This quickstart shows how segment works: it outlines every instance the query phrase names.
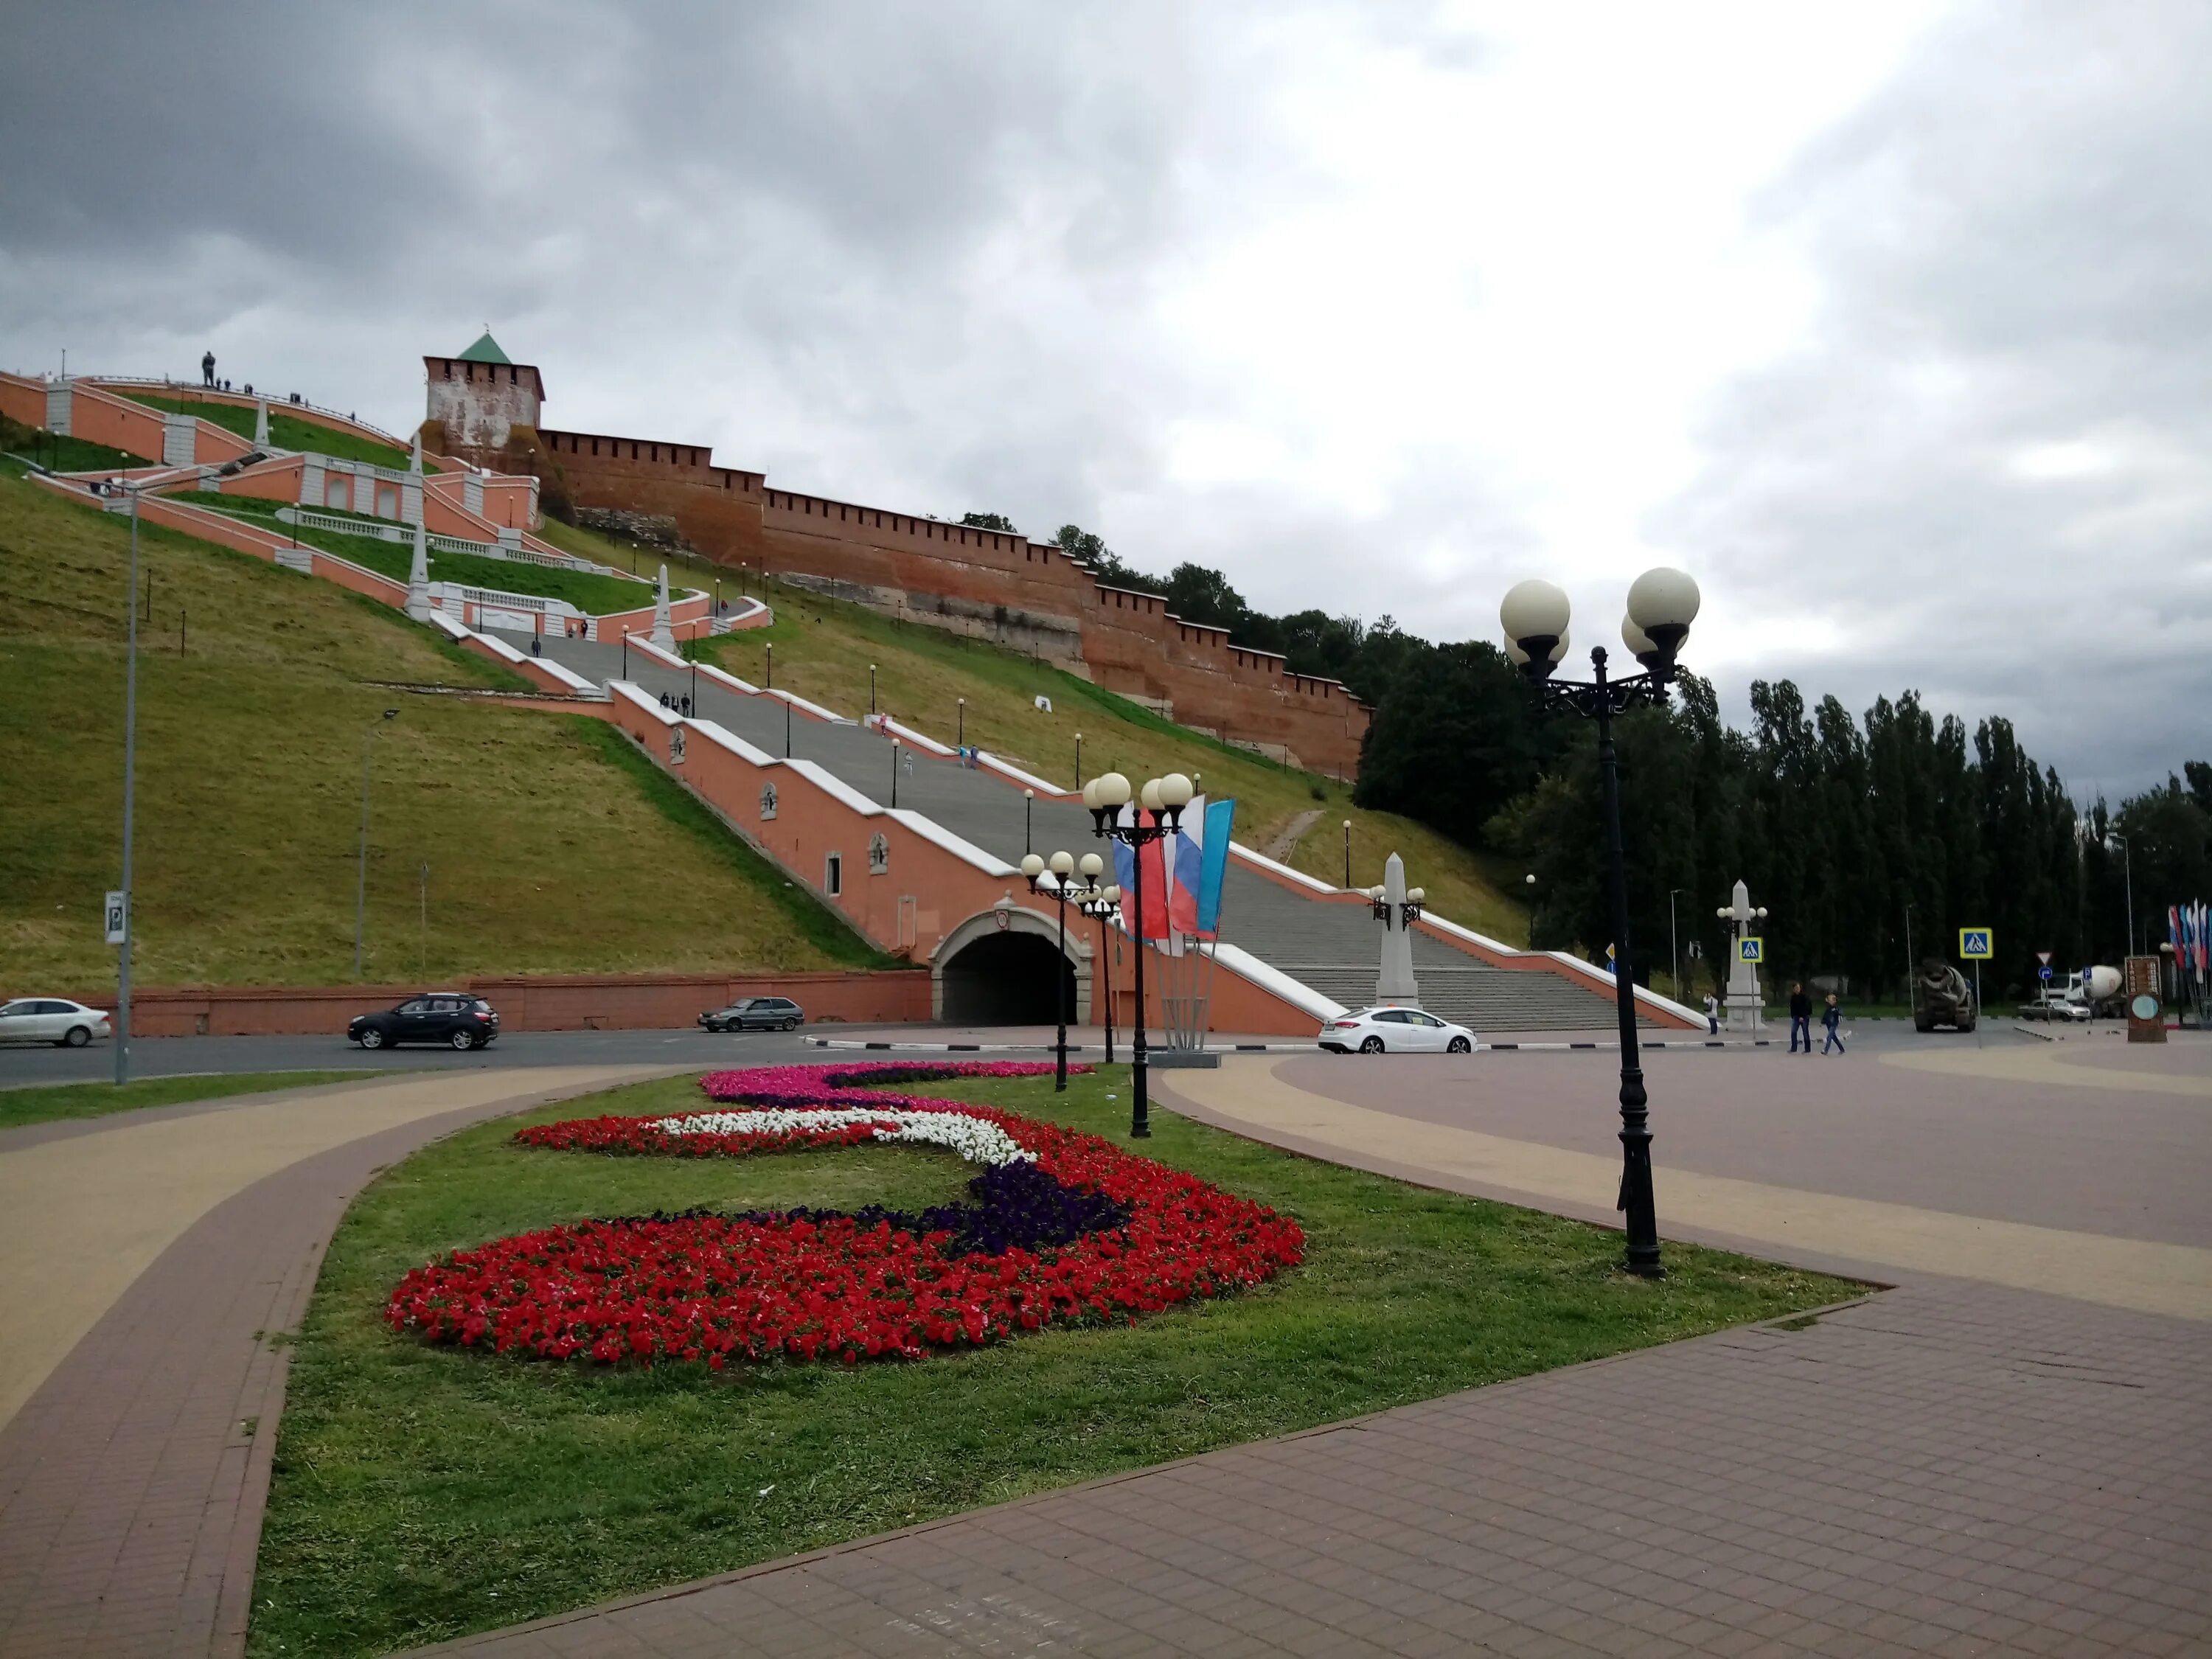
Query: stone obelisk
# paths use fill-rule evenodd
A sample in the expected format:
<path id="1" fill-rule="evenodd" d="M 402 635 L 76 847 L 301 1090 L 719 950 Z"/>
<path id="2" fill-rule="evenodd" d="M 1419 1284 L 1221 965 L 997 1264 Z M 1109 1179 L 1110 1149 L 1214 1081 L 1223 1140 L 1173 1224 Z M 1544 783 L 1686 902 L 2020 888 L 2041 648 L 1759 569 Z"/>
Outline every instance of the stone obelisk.
<path id="1" fill-rule="evenodd" d="M 1750 905 L 1747 884 L 1740 879 L 1734 884 L 1730 903 L 1722 914 L 1731 922 L 1731 963 L 1725 999 L 1727 1028 L 1732 1030 L 1755 1031 L 1763 1027 L 1763 998 L 1756 964 L 1745 959 L 1740 943 L 1759 913 Z"/>
<path id="2" fill-rule="evenodd" d="M 1394 852 L 1386 861 L 1383 892 L 1387 909 L 1375 1001 L 1388 1005 L 1419 1005 L 1419 993 L 1413 963 L 1410 932 L 1404 919 L 1407 890 L 1402 859 Z"/>
<path id="3" fill-rule="evenodd" d="M 659 568 L 653 621 L 650 635 L 653 647 L 673 653 L 678 646 L 672 627 L 667 570 L 664 562 Z"/>
<path id="4" fill-rule="evenodd" d="M 418 518 L 415 524 L 412 555 L 404 610 L 407 616 L 415 620 L 428 623 L 432 614 L 428 585 L 427 535 L 424 523 Z"/>

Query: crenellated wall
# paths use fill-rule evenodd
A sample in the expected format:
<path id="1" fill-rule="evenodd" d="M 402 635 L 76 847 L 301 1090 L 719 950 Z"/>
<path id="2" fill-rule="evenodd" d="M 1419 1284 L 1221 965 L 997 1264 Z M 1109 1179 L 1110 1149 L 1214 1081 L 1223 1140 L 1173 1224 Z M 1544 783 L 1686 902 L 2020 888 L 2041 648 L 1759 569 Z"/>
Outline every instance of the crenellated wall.
<path id="1" fill-rule="evenodd" d="M 714 560 L 820 589 L 902 617 L 1042 655 L 1109 689 L 1147 702 L 1182 723 L 1322 771 L 1354 775 L 1370 711 L 1339 682 L 1291 673 L 1279 656 L 1231 645 L 1223 630 L 1180 620 L 1158 596 L 1109 587 L 1055 544 L 769 486 L 764 474 L 717 466 L 708 447 L 548 428 L 537 432 L 527 458 L 541 476 L 579 506 L 626 509 L 673 517 L 689 541 Z"/>

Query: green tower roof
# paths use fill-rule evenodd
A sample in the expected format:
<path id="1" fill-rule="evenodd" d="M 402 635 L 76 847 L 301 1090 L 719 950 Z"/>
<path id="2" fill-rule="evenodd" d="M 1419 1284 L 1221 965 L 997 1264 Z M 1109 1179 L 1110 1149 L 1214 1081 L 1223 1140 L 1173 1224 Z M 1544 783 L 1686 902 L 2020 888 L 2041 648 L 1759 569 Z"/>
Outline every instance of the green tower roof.
<path id="1" fill-rule="evenodd" d="M 512 362 L 488 331 L 461 353 L 456 360 L 509 366 Z"/>

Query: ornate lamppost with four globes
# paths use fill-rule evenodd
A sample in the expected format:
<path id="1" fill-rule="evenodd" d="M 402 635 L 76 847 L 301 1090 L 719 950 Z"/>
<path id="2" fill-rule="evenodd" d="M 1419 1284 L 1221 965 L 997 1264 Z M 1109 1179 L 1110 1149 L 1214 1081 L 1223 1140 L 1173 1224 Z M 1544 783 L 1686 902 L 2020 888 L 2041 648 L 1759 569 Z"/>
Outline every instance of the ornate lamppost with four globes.
<path id="1" fill-rule="evenodd" d="M 1624 1169 L 1616 1206 L 1626 1213 L 1627 1270 L 1650 1278 L 1664 1275 L 1656 1222 L 1647 1101 L 1637 1042 L 1633 975 L 1613 720 L 1633 708 L 1665 703 L 1680 651 L 1700 605 L 1695 580 L 1681 571 L 1661 567 L 1644 573 L 1631 585 L 1622 629 L 1623 642 L 1643 666 L 1643 674 L 1608 678 L 1605 647 L 1592 648 L 1593 680 L 1572 683 L 1551 678 L 1568 650 L 1570 602 L 1563 590 L 1542 580 L 1522 580 L 1507 592 L 1499 608 L 1507 656 L 1537 689 L 1547 707 L 1595 719 L 1607 860 L 1607 888 L 1615 944 L 1615 990 L 1621 1053 L 1620 1103 Z"/>
<path id="2" fill-rule="evenodd" d="M 1103 860 L 1096 853 L 1084 854 L 1079 862 L 1073 855 L 1061 849 L 1047 858 L 1030 851 L 1018 866 L 1032 893 L 1045 891 L 1048 872 L 1058 912 L 1060 960 L 1055 969 L 1055 1000 L 1058 1025 L 1055 1091 L 1065 1091 L 1066 1085 L 1067 966 L 1066 910 L 1070 901 L 1077 902 L 1079 908 L 1104 894 L 1097 879 L 1103 870 Z M 1071 887 L 1069 878 L 1079 869 L 1085 883 L 1081 888 Z"/>
<path id="3" fill-rule="evenodd" d="M 1176 835 L 1182 811 L 1195 793 L 1192 779 L 1177 772 L 1149 781 L 1133 792 L 1128 779 L 1118 772 L 1109 772 L 1084 785 L 1082 799 L 1093 815 L 1094 835 L 1129 846 L 1136 854 L 1129 908 L 1134 946 L 1135 1023 L 1132 1035 L 1133 1095 L 1131 1136 L 1137 1139 L 1150 1138 L 1144 987 L 1143 847 Z M 1143 811 L 1132 814 L 1130 823 L 1120 823 L 1121 810 L 1130 804 L 1133 794 Z"/>

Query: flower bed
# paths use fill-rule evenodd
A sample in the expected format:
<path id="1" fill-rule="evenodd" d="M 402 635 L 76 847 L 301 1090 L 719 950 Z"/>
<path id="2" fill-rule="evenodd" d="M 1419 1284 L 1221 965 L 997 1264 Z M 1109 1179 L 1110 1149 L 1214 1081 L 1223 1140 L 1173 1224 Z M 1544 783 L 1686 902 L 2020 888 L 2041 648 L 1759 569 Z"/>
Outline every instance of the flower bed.
<path id="1" fill-rule="evenodd" d="M 714 1073 L 701 1080 L 709 1098 L 744 1108 L 686 1115 L 582 1119 L 526 1128 L 515 1139 L 529 1147 L 644 1156 L 735 1157 L 872 1142 L 945 1145 L 982 1168 L 969 1186 L 970 1202 L 921 1211 L 694 1212 L 588 1221 L 499 1240 L 410 1271 L 389 1297 L 386 1322 L 430 1340 L 553 1358 L 702 1362 L 718 1370 L 730 1359 L 917 1358 L 1054 1326 L 1115 1322 L 1260 1283 L 1302 1259 L 1304 1235 L 1294 1221 L 1097 1137 L 988 1107 L 881 1092 L 867 1085 L 1044 1073 L 1049 1066 L 1000 1062 L 818 1068 L 784 1066 Z"/>

